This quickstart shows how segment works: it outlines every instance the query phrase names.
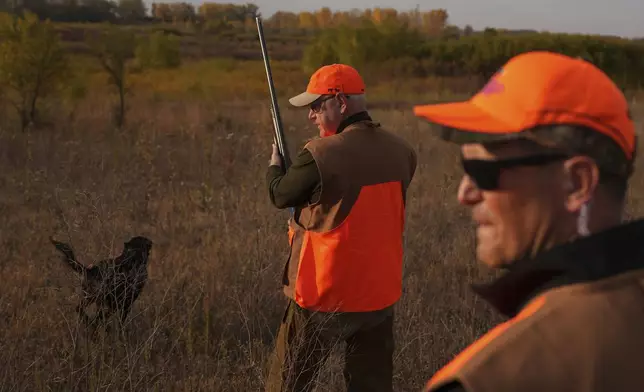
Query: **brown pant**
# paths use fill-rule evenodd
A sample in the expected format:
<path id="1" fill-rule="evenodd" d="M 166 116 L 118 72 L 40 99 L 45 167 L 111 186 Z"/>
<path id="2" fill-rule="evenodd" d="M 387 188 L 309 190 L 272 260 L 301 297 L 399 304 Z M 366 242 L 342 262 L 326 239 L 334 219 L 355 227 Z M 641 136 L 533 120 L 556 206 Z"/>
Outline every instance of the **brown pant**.
<path id="1" fill-rule="evenodd" d="M 318 313 L 309 311 L 300 307 L 290 299 L 281 325 L 271 361 L 265 392 L 308 392 L 313 390 L 318 372 L 327 359 L 335 344 L 346 342 L 345 354 L 344 377 L 348 392 L 392 392 L 393 356 L 394 343 L 393 338 L 393 312 L 391 307 L 379 312 L 358 313 Z"/>

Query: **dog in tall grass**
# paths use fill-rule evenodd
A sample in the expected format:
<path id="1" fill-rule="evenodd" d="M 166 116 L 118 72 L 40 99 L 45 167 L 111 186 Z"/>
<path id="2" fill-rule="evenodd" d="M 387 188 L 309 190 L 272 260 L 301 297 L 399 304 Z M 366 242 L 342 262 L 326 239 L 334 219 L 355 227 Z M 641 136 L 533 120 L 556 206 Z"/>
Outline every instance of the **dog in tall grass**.
<path id="1" fill-rule="evenodd" d="M 76 310 L 79 316 L 87 326 L 97 327 L 98 323 L 105 323 L 114 313 L 119 313 L 121 324 L 123 324 L 131 310 L 133 304 L 139 296 L 147 282 L 148 276 L 147 267 L 150 251 L 153 244 L 147 237 L 137 236 L 124 243 L 122 254 L 114 258 L 101 260 L 96 263 L 85 266 L 78 261 L 71 246 L 65 243 L 57 241 L 50 237 L 50 241 L 62 255 L 62 259 L 76 272 L 81 275 L 82 296 Z M 88 316 L 86 310 L 94 302 L 98 308 L 93 319 Z"/>

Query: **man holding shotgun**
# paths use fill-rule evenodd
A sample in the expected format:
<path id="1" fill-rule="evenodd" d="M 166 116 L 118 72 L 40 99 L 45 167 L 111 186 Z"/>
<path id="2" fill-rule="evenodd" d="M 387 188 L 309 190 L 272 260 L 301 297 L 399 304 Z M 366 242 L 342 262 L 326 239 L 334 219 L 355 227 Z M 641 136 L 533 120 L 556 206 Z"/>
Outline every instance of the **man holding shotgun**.
<path id="1" fill-rule="evenodd" d="M 292 105 L 309 109 L 308 118 L 318 129 L 320 138 L 308 142 L 286 171 L 282 169 L 280 152 L 275 145 L 267 175 L 270 199 L 277 208 L 295 207 L 295 214 L 289 221 L 290 254 L 283 275 L 284 291 L 289 301 L 278 335 L 265 391 L 312 391 L 319 370 L 335 344 L 346 341 L 344 377 L 349 392 L 392 392 L 393 352 L 393 306 L 401 297 L 402 284 L 403 240 L 406 192 L 416 170 L 416 154 L 410 145 L 372 120 L 366 108 L 364 81 L 355 69 L 342 63 L 321 67 L 312 76 L 305 92 L 289 100 Z"/>

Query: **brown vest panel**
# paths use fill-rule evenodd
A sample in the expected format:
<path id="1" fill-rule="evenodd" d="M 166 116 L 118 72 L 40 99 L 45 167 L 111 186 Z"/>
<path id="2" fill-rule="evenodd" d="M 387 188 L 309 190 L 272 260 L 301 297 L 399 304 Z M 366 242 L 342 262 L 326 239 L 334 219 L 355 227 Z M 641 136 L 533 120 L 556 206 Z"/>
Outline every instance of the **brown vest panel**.
<path id="1" fill-rule="evenodd" d="M 432 378 L 424 391 L 432 391 L 452 380 L 458 380 L 471 392 L 550 391 L 582 392 L 644 391 L 644 271 L 639 270 L 594 282 L 576 284 L 553 289 L 536 298 L 519 315 L 493 329 L 465 350 Z"/>

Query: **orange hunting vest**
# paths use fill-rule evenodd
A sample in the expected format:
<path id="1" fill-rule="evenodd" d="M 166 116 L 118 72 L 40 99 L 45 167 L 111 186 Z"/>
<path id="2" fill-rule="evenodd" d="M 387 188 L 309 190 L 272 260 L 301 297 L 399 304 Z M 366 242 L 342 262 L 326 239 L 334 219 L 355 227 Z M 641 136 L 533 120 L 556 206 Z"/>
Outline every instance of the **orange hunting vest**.
<path id="1" fill-rule="evenodd" d="M 284 276 L 285 293 L 303 308 L 318 311 L 362 312 L 380 310 L 393 304 L 400 298 L 402 290 L 403 234 L 404 229 L 406 192 L 416 169 L 416 156 L 411 146 L 399 137 L 381 128 L 379 124 L 368 121 L 361 121 L 348 126 L 342 133 L 311 141 L 304 147 L 310 151 L 321 175 L 322 189 L 319 200 L 303 208 L 297 220 L 289 220 L 289 242 L 291 250 Z"/>

